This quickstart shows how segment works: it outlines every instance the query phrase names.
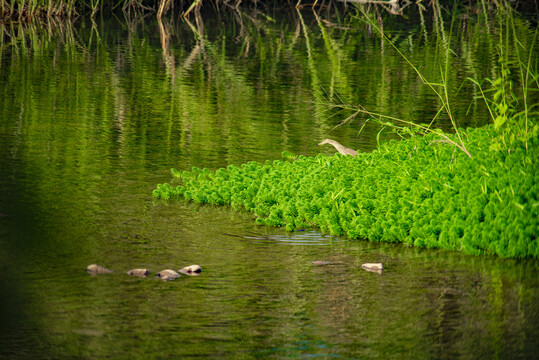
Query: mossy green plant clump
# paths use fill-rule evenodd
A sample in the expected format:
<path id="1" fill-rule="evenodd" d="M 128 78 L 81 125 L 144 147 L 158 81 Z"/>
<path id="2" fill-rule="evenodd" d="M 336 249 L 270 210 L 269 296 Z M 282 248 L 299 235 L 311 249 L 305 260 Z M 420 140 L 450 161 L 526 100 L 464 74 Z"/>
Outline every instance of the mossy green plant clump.
<path id="1" fill-rule="evenodd" d="M 464 131 L 472 158 L 444 142 L 437 141 L 437 133 L 430 133 L 424 137 L 386 143 L 371 153 L 361 153 L 354 157 L 341 155 L 308 157 L 286 157 L 293 159 L 246 163 L 240 166 L 233 165 L 213 171 L 194 167 L 191 171 L 172 171 L 180 185 L 159 184 L 153 192 L 153 197 L 165 199 L 175 198 L 216 205 L 230 204 L 234 209 L 245 209 L 255 214 L 257 223 L 272 226 L 283 226 L 290 231 L 307 227 L 317 227 L 324 233 L 371 241 L 400 242 L 413 246 L 459 250 L 468 254 L 495 254 L 501 257 L 522 258 L 539 256 L 538 236 L 539 232 L 539 142 L 536 137 L 525 146 L 517 146 L 508 152 L 490 151 L 489 147 L 494 129 L 489 127 Z"/>

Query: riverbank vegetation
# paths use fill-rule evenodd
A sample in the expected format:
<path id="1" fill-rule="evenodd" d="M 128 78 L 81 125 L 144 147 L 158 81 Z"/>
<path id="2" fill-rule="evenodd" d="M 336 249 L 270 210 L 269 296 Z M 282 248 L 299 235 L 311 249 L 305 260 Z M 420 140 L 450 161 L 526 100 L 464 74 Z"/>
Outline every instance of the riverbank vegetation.
<path id="1" fill-rule="evenodd" d="M 365 121 L 373 121 L 394 129 L 404 140 L 381 144 L 377 150 L 352 157 L 339 155 L 308 157 L 285 154 L 286 160 L 252 162 L 239 166 L 231 165 L 216 171 L 194 168 L 190 171 L 171 171 L 181 184 L 159 184 L 152 194 L 159 199 L 182 198 L 195 202 L 219 205 L 228 204 L 237 209 L 246 209 L 254 213 L 258 223 L 273 226 L 284 226 L 291 231 L 315 226 L 325 233 L 375 241 L 402 242 L 409 245 L 459 250 L 469 254 L 493 254 L 503 257 L 539 257 L 538 235 L 539 231 L 539 144 L 538 103 L 532 94 L 539 89 L 539 73 L 535 47 L 537 31 L 530 42 L 522 43 L 516 35 L 511 7 L 499 8 L 499 26 L 496 30 L 499 64 L 492 76 L 481 80 L 477 77 L 467 79 L 477 87 L 478 97 L 484 101 L 492 123 L 477 129 L 460 129 L 450 110 L 452 96 L 447 91 L 455 85 L 448 82 L 448 66 L 455 51 L 445 42 L 444 64 L 440 65 L 441 82 L 429 81 L 407 60 L 419 77 L 440 98 L 440 106 L 430 124 L 423 125 L 385 115 L 374 114 L 360 106 L 331 104 L 330 108 L 352 112 L 347 121 L 361 114 L 369 116 Z M 446 113 L 453 127 L 453 134 L 431 127 L 441 112 Z M 509 43 L 517 44 L 516 52 L 508 54 Z M 380 31 L 383 41 L 390 40 Z M 512 73 L 509 64 L 518 71 Z"/>
<path id="2" fill-rule="evenodd" d="M 87 13 L 92 17 L 101 12 L 108 12 L 120 9 L 131 16 L 143 16 L 154 13 L 157 18 L 161 18 L 167 15 L 186 17 L 192 12 L 199 11 L 204 6 L 210 7 L 216 10 L 229 9 L 236 11 L 241 8 L 259 7 L 266 10 L 277 6 L 291 9 L 318 5 L 312 4 L 302 5 L 302 0 L 292 1 L 288 0 L 265 2 L 253 0 L 180 0 L 2 0 L 0 10 L 0 18 L 22 21 L 29 21 L 51 17 L 73 17 Z M 326 7 L 338 5 L 335 0 L 321 2 L 318 6 Z"/>
<path id="3" fill-rule="evenodd" d="M 403 15 L 404 9 L 411 5 L 424 6 L 421 1 L 413 2 L 406 0 L 387 0 L 383 1 L 361 0 L 326 0 L 307 2 L 299 0 L 264 1 L 254 0 L 2 0 L 0 8 L 0 19 L 19 21 L 32 21 L 54 17 L 61 17 L 70 18 L 88 14 L 93 18 L 99 13 L 115 11 L 120 9 L 130 16 L 145 16 L 151 14 L 160 19 L 166 15 L 185 17 L 192 13 L 200 11 L 203 6 L 212 8 L 217 11 L 228 9 L 238 11 L 253 8 L 263 12 L 271 12 L 277 8 L 289 11 L 295 9 L 312 8 L 319 12 L 326 12 L 336 8 L 341 10 L 358 5 L 370 7 L 371 5 L 377 7 L 394 15 Z M 517 9 L 522 9 L 526 11 L 537 11 L 538 7 L 537 0 L 525 2 L 518 2 L 512 5 Z M 500 6 L 504 1 L 484 0 L 480 2 L 483 9 Z M 430 6 L 445 6 L 444 2 L 452 5 L 453 1 L 438 0 L 430 2 Z"/>
<path id="4" fill-rule="evenodd" d="M 231 165 L 214 172 L 196 168 L 180 173 L 173 169 L 173 174 L 181 181 L 181 185 L 159 184 L 153 193 L 154 197 L 166 199 L 175 198 L 216 205 L 230 204 L 233 208 L 249 210 L 256 215 L 258 223 L 273 226 L 284 226 L 290 231 L 307 227 L 318 227 L 324 233 L 374 241 L 401 242 L 409 245 L 459 250 L 471 254 L 494 254 L 504 257 L 539 257 L 539 248 L 536 236 L 539 232 L 539 184 L 538 180 L 539 142 L 536 136 L 526 146 L 521 142 L 509 152 L 488 150 L 496 129 L 491 125 L 485 128 L 471 129 L 462 132 L 473 159 L 442 142 L 435 133 L 402 141 L 393 141 L 370 153 L 361 153 L 354 157 L 338 155 L 330 157 L 321 154 L 315 157 L 300 156 L 293 161 L 279 160 L 264 163 L 250 162 L 239 166 Z"/>

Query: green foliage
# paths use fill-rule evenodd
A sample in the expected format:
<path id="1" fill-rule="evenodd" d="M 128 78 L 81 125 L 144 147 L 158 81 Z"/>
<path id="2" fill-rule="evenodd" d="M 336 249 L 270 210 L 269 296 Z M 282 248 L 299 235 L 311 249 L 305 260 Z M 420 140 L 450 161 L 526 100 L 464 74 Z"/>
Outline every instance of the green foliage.
<path id="1" fill-rule="evenodd" d="M 283 151 L 282 154 L 283 159 L 288 160 L 295 160 L 297 157 L 298 156 L 292 153 L 287 151 Z"/>
<path id="2" fill-rule="evenodd" d="M 443 132 L 439 131 L 439 136 L 443 138 L 443 141 L 453 145 L 471 157 L 470 153 L 467 149 L 464 141 L 460 134 L 458 125 L 451 109 L 450 94 L 450 85 L 449 81 L 452 64 L 451 59 L 454 53 L 450 46 L 450 40 L 443 40 L 443 50 L 444 56 L 443 61 L 439 64 L 441 78 L 437 81 L 429 80 L 425 75 L 399 48 L 386 34 L 379 25 L 373 14 L 366 12 L 361 6 L 357 6 L 358 12 L 368 25 L 378 33 L 380 37 L 392 47 L 413 71 L 421 82 L 424 85 L 434 93 L 439 101 L 439 107 L 436 113 L 428 125 L 422 124 L 418 124 L 413 121 L 370 111 L 361 105 L 353 105 L 343 102 L 340 97 L 335 100 L 329 99 L 325 101 L 322 97 L 321 102 L 329 109 L 351 112 L 351 115 L 341 123 L 345 123 L 352 120 L 360 114 L 367 115 L 368 117 L 363 126 L 369 121 L 375 122 L 383 127 L 378 133 L 376 139 L 380 147 L 380 134 L 386 127 L 391 129 L 402 137 L 404 135 L 413 135 L 417 133 L 435 132 L 441 129 L 432 128 L 431 126 L 442 113 L 445 113 L 451 124 L 454 132 L 456 136 L 452 137 L 446 136 Z M 453 25 L 456 19 L 456 13 L 452 15 L 451 29 L 448 35 L 448 39 L 452 39 L 452 33 Z M 362 126 L 360 132 L 364 129 Z"/>
<path id="3" fill-rule="evenodd" d="M 489 151 L 491 133 L 495 129 L 493 125 L 485 128 L 461 131 L 468 139 L 468 147 L 476 156 L 472 159 L 447 144 L 434 143 L 438 135 L 432 132 L 424 137 L 392 142 L 371 153 L 361 153 L 354 157 L 338 155 L 331 157 L 320 155 L 313 157 L 298 156 L 295 161 L 251 162 L 238 166 L 232 165 L 214 172 L 194 167 L 191 171 L 181 173 L 181 185 L 159 184 L 153 193 L 153 197 L 167 199 L 175 198 L 216 205 L 229 204 L 235 209 L 245 209 L 255 214 L 257 223 L 272 226 L 285 226 L 288 231 L 310 226 L 334 235 L 344 235 L 354 239 L 368 239 L 372 241 L 401 242 L 413 246 L 459 250 L 471 254 L 495 254 L 502 257 L 538 257 L 539 211 L 539 141 L 537 137 L 530 139 L 527 150 L 522 142 L 512 153 Z"/>
<path id="4" fill-rule="evenodd" d="M 498 65 L 495 69 L 495 77 L 484 80 L 489 85 L 487 89 L 483 89 L 483 83 L 474 79 L 470 79 L 478 88 L 490 114 L 495 131 L 492 142 L 489 147 L 492 151 L 511 150 L 515 144 L 524 143 L 539 136 L 539 130 L 537 104 L 529 104 L 529 93 L 539 91 L 539 73 L 537 69 L 537 56 L 535 48 L 539 28 L 537 28 L 530 44 L 526 44 L 518 39 L 517 34 L 520 33 L 516 28 L 512 10 L 509 3 L 502 1 L 498 9 L 498 42 L 496 47 L 498 51 Z"/>

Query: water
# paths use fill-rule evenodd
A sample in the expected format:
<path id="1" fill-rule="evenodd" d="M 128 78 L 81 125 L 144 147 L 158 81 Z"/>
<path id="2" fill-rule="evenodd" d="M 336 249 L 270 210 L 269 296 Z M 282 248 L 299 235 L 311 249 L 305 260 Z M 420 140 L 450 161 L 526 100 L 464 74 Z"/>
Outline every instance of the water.
<path id="1" fill-rule="evenodd" d="M 261 358 L 318 357 L 329 358 L 533 358 L 539 349 L 538 264 L 536 260 L 507 260 L 330 237 L 311 230 L 293 232 L 257 226 L 251 214 L 218 207 L 152 200 L 151 193 L 157 183 L 173 181 L 168 169 L 211 168 L 280 158 L 282 150 L 307 155 L 335 152 L 331 147 L 317 148 L 315 143 L 328 136 L 366 152 L 374 148 L 379 127 L 369 124 L 359 136 L 360 119 L 332 130 L 347 114 L 325 111 L 320 99 L 341 97 L 381 112 L 428 121 L 437 103 L 389 48 L 366 32 L 323 27 L 310 12 L 304 12 L 255 25 L 246 19 L 242 25 L 225 16 L 221 23 L 208 16 L 195 29 L 205 37 L 200 43 L 187 23 L 103 19 L 98 22 L 57 23 L 51 28 L 4 26 L 0 74 L 0 205 L 1 315 L 0 358 Z M 475 125 L 486 112 L 479 103 L 463 95 L 455 109 L 464 125 Z M 153 276 L 162 269 L 177 269 L 191 264 L 202 265 L 201 277 L 183 276 L 173 282 L 163 282 Z M 422 59 L 439 47 L 434 29 L 429 34 L 432 43 L 411 38 L 404 42 L 414 58 Z M 488 56 L 482 58 L 473 52 L 462 62 L 486 69 L 496 63 Z M 93 262 L 115 270 L 112 274 L 90 276 L 84 269 Z M 135 267 L 146 267 L 153 273 L 146 279 L 129 277 L 125 272 Z M 386 268 L 382 274 L 364 271 L 361 263 L 382 262 Z M 426 59 L 422 67 L 437 74 L 439 68 Z M 327 261 L 328 265 L 314 265 L 312 261 Z M 449 129 L 447 118 L 438 125 Z M 483 26 L 479 21 L 468 32 Z M 468 38 L 461 34 L 462 47 Z"/>

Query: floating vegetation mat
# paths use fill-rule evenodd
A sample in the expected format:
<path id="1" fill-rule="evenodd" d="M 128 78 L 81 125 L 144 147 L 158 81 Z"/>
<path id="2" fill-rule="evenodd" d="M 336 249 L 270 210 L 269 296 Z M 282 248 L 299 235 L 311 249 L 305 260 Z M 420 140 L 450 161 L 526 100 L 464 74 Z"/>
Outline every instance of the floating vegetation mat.
<path id="1" fill-rule="evenodd" d="M 539 143 L 537 137 L 528 142 L 526 150 L 523 144 L 508 151 L 489 151 L 493 127 L 468 130 L 465 135 L 472 159 L 449 144 L 438 141 L 435 133 L 420 137 L 386 143 L 371 153 L 361 153 L 354 157 L 341 155 L 308 157 L 300 156 L 293 159 L 246 163 L 240 166 L 233 165 L 213 171 L 196 168 L 181 173 L 172 168 L 175 179 L 173 184 L 159 184 L 153 192 L 153 197 L 165 199 L 175 198 L 216 205 L 230 204 L 234 209 L 247 209 L 255 214 L 257 223 L 272 226 L 285 226 L 287 230 L 315 227 L 326 233 L 373 241 L 400 242 L 413 246 L 459 250 L 469 254 L 495 254 L 502 257 L 539 257 L 538 235 L 539 231 L 539 183 L 538 179 Z"/>

